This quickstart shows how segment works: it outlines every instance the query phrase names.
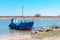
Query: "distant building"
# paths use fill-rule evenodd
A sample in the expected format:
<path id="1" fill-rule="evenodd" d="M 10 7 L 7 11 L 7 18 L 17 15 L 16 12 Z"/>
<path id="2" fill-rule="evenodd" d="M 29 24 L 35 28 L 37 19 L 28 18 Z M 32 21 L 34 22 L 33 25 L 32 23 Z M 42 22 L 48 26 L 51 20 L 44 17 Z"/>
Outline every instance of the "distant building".
<path id="1" fill-rule="evenodd" d="M 42 15 L 38 14 L 35 14 L 35 17 L 40 17 Z"/>

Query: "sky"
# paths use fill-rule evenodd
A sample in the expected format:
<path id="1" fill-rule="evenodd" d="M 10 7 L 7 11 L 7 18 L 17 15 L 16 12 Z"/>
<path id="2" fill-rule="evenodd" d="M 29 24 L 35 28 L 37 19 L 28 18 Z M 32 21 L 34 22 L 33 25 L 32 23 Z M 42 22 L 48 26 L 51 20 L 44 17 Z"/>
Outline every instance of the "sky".
<path id="1" fill-rule="evenodd" d="M 42 16 L 59 16 L 60 14 L 60 0 L 0 0 L 0 16 L 21 16 L 22 14 L 22 4 L 24 8 L 24 14 L 22 15 L 27 16 L 34 16 L 36 14 L 40 14 Z"/>

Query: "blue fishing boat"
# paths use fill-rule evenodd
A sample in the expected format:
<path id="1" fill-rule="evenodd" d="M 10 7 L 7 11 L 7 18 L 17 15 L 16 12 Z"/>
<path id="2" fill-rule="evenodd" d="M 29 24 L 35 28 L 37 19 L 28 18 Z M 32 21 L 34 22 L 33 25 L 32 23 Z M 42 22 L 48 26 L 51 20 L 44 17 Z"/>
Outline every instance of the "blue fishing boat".
<path id="1" fill-rule="evenodd" d="M 12 18 L 11 20 L 11 24 L 10 22 L 9 27 L 12 29 L 24 29 L 22 30 L 28 29 L 32 29 L 32 27 L 34 23 L 34 21 L 26 21 L 24 17 L 24 20 L 21 20 L 19 23 L 18 20 L 16 18 Z M 23 6 L 22 8 L 22 15 L 23 13 Z"/>
<path id="2" fill-rule="evenodd" d="M 18 22 L 16 18 L 12 18 L 11 20 L 11 24 L 10 22 L 9 27 L 12 29 L 20 29 L 24 30 L 28 29 L 32 29 L 32 27 L 34 23 L 33 21 L 27 21 L 29 22 L 25 21 L 22 21 Z"/>

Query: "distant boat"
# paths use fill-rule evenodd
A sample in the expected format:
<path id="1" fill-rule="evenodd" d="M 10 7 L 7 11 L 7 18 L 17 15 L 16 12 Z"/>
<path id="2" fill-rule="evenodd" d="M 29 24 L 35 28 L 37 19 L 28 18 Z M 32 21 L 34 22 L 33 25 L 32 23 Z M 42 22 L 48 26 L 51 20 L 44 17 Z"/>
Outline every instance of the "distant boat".
<path id="1" fill-rule="evenodd" d="M 27 21 L 23 20 L 25 21 L 21 20 L 19 23 L 16 18 L 12 18 L 11 20 L 11 24 L 10 22 L 9 27 L 12 29 L 20 29 L 24 30 L 28 29 L 32 29 L 32 27 L 34 23 L 34 21 Z M 22 14 L 23 14 L 23 6 L 22 8 Z M 24 17 L 24 19 L 25 19 L 25 18 Z M 23 16 L 23 15 L 22 15 L 22 16 Z"/>

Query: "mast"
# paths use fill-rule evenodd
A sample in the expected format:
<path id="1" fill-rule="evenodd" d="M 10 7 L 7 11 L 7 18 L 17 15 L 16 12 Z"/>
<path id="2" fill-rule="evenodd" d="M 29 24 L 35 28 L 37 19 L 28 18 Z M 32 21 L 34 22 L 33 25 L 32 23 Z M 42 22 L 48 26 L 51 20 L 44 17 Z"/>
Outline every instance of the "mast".
<path id="1" fill-rule="evenodd" d="M 22 7 L 22 18 L 23 16 L 24 12 L 23 8 L 24 10 L 23 4 Z"/>
<path id="2" fill-rule="evenodd" d="M 23 15 L 24 13 L 24 6 L 22 4 L 22 16 L 23 20 L 25 20 L 25 16 Z"/>

